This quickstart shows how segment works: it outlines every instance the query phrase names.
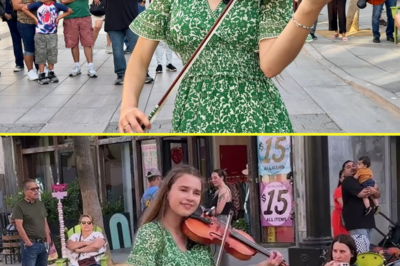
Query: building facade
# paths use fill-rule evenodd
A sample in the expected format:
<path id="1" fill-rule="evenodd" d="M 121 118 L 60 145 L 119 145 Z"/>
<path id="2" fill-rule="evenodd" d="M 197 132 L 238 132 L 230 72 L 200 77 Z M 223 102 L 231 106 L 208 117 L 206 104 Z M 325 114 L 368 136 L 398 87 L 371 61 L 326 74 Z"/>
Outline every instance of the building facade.
<path id="1" fill-rule="evenodd" d="M 309 195 L 318 190 L 325 189 L 327 202 L 324 206 L 329 216 L 333 207 L 332 196 L 338 181 L 338 173 L 344 161 L 357 159 L 362 155 L 368 155 L 372 160 L 372 169 L 383 195 L 380 201 L 384 213 L 396 221 L 399 214 L 397 204 L 398 200 L 400 141 L 399 137 L 356 137 L 334 136 L 330 137 L 272 136 L 242 136 L 136 137 L 91 137 L 91 152 L 96 175 L 100 201 L 114 202 L 123 200 L 125 212 L 129 213 L 132 228 L 137 229 L 138 218 L 141 214 L 140 209 L 140 199 L 148 184 L 144 176 L 149 168 L 158 168 L 165 176 L 171 168 L 181 164 L 189 164 L 197 167 L 207 181 L 214 169 L 225 169 L 228 175 L 227 182 L 240 202 L 240 217 L 249 224 L 250 233 L 257 242 L 267 245 L 287 247 L 300 245 L 309 235 L 311 220 L 321 217 L 310 217 L 308 208 L 312 208 Z M 73 142 L 70 137 L 56 136 L 40 137 L 0 137 L 0 195 L 3 199 L 0 204 L 0 211 L 5 211 L 4 197 L 16 193 L 23 181 L 28 178 L 39 179 L 47 190 L 53 183 L 69 183 L 77 178 L 76 163 L 73 147 Z M 308 148 L 308 142 L 317 140 L 325 137 L 324 148 L 328 162 L 321 165 L 321 156 Z M 387 233 L 388 222 L 377 215 L 377 227 Z M 318 176 L 309 169 L 321 166 L 322 175 Z M 209 185 L 205 194 L 205 204 L 213 192 Z M 374 231 L 373 242 L 379 241 L 382 237 Z M 320 221 L 330 227 L 330 216 Z M 323 185 L 320 180 L 326 181 Z"/>

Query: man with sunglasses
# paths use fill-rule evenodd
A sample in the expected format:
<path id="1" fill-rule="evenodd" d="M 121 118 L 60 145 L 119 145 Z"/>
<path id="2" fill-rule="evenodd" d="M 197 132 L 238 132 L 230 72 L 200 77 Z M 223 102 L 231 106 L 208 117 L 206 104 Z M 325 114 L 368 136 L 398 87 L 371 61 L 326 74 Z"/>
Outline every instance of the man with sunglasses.
<path id="1" fill-rule="evenodd" d="M 13 219 L 15 219 L 16 228 L 22 240 L 21 254 L 22 266 L 46 266 L 48 258 L 48 247 L 51 240 L 50 236 L 50 232 L 47 221 L 47 212 L 44 203 L 39 200 L 39 187 L 34 180 L 26 180 L 23 185 L 24 197 L 25 198 L 16 203 L 13 212 Z"/>

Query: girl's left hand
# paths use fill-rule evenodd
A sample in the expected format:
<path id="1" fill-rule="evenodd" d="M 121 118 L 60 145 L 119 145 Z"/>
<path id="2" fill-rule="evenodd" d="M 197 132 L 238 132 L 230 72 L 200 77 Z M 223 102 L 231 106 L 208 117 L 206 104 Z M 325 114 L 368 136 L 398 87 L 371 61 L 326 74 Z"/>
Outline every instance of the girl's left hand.
<path id="1" fill-rule="evenodd" d="M 267 260 L 262 262 L 256 265 L 259 266 L 278 266 L 283 262 L 283 258 L 282 254 L 276 251 L 272 252 L 271 252 L 270 256 Z"/>

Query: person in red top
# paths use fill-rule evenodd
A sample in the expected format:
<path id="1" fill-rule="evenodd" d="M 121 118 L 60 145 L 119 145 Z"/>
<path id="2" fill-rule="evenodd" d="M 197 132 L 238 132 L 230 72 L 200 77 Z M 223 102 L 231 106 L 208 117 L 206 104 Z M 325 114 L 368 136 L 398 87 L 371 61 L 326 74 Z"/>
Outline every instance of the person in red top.
<path id="1" fill-rule="evenodd" d="M 333 196 L 334 200 L 334 209 L 332 215 L 332 220 L 331 220 L 333 231 L 333 237 L 335 237 L 339 235 L 344 234 L 348 235 L 349 234 L 344 225 L 341 218 L 342 214 L 343 207 L 342 192 L 342 182 L 344 178 L 343 172 L 345 171 L 341 170 L 340 169 L 339 176 L 339 180 L 338 185 L 334 192 Z"/>

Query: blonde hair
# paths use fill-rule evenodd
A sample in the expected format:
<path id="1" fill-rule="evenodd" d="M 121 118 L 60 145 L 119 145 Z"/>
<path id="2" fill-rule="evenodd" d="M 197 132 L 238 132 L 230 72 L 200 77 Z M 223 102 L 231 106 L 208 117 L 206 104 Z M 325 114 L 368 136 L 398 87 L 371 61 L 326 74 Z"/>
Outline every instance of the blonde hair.
<path id="1" fill-rule="evenodd" d="M 82 214 L 79 219 L 79 223 L 81 223 L 83 218 L 89 218 L 92 224 L 94 224 L 94 221 L 92 216 L 87 214 Z"/>
<path id="2" fill-rule="evenodd" d="M 188 165 L 182 165 L 172 169 L 163 180 L 163 182 L 161 186 L 157 192 L 155 199 L 151 203 L 144 213 L 142 217 L 140 223 L 140 227 L 147 223 L 155 221 L 160 221 L 164 216 L 168 206 L 168 202 L 167 198 L 168 194 L 171 189 L 172 185 L 181 177 L 186 174 L 194 176 L 201 180 L 201 194 L 204 189 L 204 179 L 196 168 Z"/>

